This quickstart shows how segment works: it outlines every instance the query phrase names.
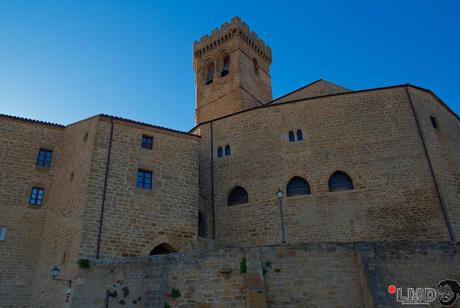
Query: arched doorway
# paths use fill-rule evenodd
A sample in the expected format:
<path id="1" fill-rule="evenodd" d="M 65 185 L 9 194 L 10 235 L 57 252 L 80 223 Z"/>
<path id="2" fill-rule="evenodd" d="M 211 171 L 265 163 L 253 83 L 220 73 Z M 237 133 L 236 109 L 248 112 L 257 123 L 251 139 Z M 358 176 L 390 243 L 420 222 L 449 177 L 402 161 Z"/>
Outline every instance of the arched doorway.
<path id="1" fill-rule="evenodd" d="M 177 251 L 174 247 L 167 243 L 162 243 L 158 245 L 150 252 L 150 255 L 154 255 L 167 254 L 177 252 Z"/>

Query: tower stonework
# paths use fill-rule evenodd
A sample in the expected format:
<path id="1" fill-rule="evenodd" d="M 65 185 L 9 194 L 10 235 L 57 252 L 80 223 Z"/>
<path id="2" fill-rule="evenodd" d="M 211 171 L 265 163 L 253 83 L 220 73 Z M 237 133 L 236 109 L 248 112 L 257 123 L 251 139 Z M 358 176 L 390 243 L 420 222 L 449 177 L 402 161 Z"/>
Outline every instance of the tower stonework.
<path id="1" fill-rule="evenodd" d="M 206 35 L 194 43 L 194 65 L 196 85 L 196 105 L 195 122 L 198 124 L 243 110 L 259 106 L 271 100 L 272 96 L 270 70 L 270 66 L 272 59 L 271 50 L 255 33 L 250 31 L 247 25 L 238 17 L 234 17 L 229 23 L 224 23 L 219 29 L 215 29 L 210 36 Z"/>

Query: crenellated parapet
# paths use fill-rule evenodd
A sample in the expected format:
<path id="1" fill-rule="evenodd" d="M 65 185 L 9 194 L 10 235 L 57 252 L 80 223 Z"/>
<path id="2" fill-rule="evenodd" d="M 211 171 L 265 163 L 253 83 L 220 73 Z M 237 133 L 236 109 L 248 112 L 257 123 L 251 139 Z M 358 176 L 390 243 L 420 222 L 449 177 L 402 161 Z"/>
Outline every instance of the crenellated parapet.
<path id="1" fill-rule="evenodd" d="M 231 21 L 225 23 L 219 28 L 214 29 L 210 35 L 207 34 L 201 37 L 199 41 L 194 41 L 194 56 L 199 57 L 214 49 L 219 47 L 222 44 L 236 37 L 238 37 L 250 48 L 259 55 L 261 59 L 265 60 L 269 64 L 271 64 L 272 56 L 271 48 L 267 45 L 258 37 L 256 33 L 250 30 L 247 24 L 242 21 L 239 17 L 233 17 Z"/>

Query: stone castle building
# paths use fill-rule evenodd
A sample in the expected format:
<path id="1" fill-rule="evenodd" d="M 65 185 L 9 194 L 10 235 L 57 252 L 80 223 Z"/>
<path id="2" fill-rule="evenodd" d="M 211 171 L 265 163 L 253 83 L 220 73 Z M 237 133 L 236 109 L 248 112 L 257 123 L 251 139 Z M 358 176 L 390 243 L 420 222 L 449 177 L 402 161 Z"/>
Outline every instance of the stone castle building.
<path id="1" fill-rule="evenodd" d="M 430 287 L 445 278 L 460 279 L 460 118 L 431 91 L 409 84 L 354 91 L 324 80 L 319 80 L 278 98 L 272 99 L 270 69 L 272 50 L 237 17 L 193 44 L 193 67 L 196 79 L 196 125 L 188 133 L 102 114 L 66 126 L 4 115 L 0 116 L 0 307 L 103 307 L 107 303 L 112 307 L 228 307 L 353 307 L 394 306 L 396 301 L 386 291 L 387 284 Z M 51 279 L 50 269 L 56 265 L 60 270 L 58 280 Z"/>

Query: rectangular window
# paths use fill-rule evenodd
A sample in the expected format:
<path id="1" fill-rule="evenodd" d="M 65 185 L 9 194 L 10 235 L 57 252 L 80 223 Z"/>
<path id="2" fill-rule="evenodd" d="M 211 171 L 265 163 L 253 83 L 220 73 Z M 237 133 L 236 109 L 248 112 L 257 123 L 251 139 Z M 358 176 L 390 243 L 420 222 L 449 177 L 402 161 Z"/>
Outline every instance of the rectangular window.
<path id="1" fill-rule="evenodd" d="M 153 147 L 153 137 L 148 135 L 142 135 L 142 142 L 141 144 L 142 148 L 148 149 L 152 149 Z"/>
<path id="2" fill-rule="evenodd" d="M 41 149 L 40 148 L 37 160 L 37 166 L 44 167 L 50 167 L 52 158 L 52 152 L 51 150 Z"/>
<path id="3" fill-rule="evenodd" d="M 4 241 L 6 239 L 7 229 L 3 227 L 1 228 L 0 229 L 0 241 Z"/>
<path id="4" fill-rule="evenodd" d="M 149 190 L 151 190 L 152 186 L 152 172 L 150 171 L 143 170 L 139 169 L 137 173 L 137 187 Z"/>
<path id="5" fill-rule="evenodd" d="M 43 202 L 44 190 L 43 188 L 33 187 L 32 190 L 29 201 L 29 204 L 32 205 L 41 206 Z"/>
<path id="6" fill-rule="evenodd" d="M 433 127 L 434 128 L 438 128 L 437 120 L 436 117 L 430 116 L 431 123 Z"/>

